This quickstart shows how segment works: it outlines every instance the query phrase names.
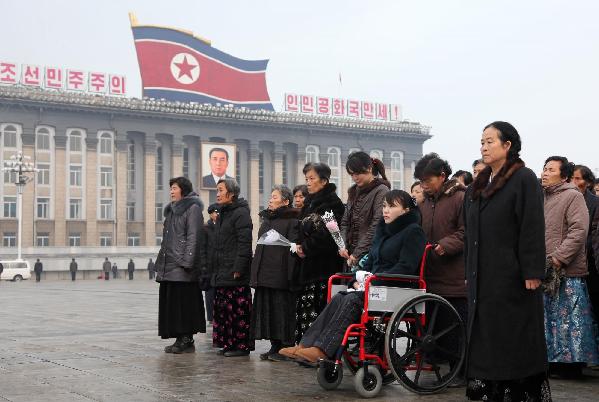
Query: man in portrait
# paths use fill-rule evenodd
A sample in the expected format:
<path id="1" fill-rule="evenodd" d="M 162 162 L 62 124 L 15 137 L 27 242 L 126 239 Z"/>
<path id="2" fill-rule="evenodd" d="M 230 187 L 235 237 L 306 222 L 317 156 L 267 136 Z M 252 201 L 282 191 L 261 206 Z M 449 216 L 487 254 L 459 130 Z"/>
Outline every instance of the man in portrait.
<path id="1" fill-rule="evenodd" d="M 209 188 L 216 189 L 217 182 L 221 179 L 229 179 L 234 178 L 225 174 L 229 165 L 229 152 L 223 148 L 215 147 L 210 150 L 208 157 L 209 158 L 210 174 L 203 176 L 202 185 L 203 188 Z"/>

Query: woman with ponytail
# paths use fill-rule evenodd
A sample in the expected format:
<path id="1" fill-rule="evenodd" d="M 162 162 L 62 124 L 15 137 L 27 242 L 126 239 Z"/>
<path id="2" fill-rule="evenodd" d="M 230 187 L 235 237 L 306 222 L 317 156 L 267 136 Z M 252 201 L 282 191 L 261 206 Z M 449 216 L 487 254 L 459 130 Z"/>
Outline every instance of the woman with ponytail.
<path id="1" fill-rule="evenodd" d="M 382 207 L 384 196 L 390 189 L 390 184 L 386 179 L 384 163 L 377 158 L 372 158 L 363 151 L 350 153 L 346 165 L 347 172 L 351 177 L 355 184 L 349 188 L 347 206 L 340 226 L 347 248 L 339 251 L 340 256 L 346 259 L 348 268 L 355 267 L 362 257 L 367 254 L 372 242 L 375 233 L 376 227 L 382 216 Z"/>

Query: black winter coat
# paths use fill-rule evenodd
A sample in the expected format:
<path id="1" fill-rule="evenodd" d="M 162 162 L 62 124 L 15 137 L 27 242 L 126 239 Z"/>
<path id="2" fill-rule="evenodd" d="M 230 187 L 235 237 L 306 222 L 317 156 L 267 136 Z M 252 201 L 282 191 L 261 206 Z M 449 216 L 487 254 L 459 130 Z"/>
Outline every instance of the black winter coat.
<path id="1" fill-rule="evenodd" d="M 220 206 L 218 219 L 214 227 L 214 240 L 213 247 L 208 251 L 212 277 L 211 284 L 215 287 L 234 287 L 247 286 L 249 282 L 250 267 L 252 256 L 252 231 L 253 227 L 247 200 L 239 199 L 232 203 Z M 235 280 L 234 276 L 235 272 L 241 273 L 240 277 Z"/>
<path id="2" fill-rule="evenodd" d="M 586 205 L 589 211 L 590 224 L 587 238 L 586 249 L 589 263 L 594 263 L 593 266 L 589 265 L 588 268 L 589 272 L 592 270 L 599 272 L 597 265 L 599 262 L 599 244 L 599 232 L 598 234 L 599 226 L 599 198 L 587 189 L 584 195 Z"/>
<path id="3" fill-rule="evenodd" d="M 534 290 L 526 290 L 525 279 L 540 279 L 544 277 L 545 257 L 545 229 L 543 195 L 539 182 L 534 173 L 519 160 L 505 165 L 489 185 L 490 167 L 482 171 L 466 193 L 464 204 L 466 271 L 469 303 L 468 325 L 467 329 L 469 344 L 467 355 L 468 377 L 499 381 L 519 379 L 544 372 L 548 369 L 544 325 L 543 297 L 541 288 Z"/>
<path id="4" fill-rule="evenodd" d="M 419 265 L 423 255 L 426 244 L 426 238 L 423 230 L 419 224 L 420 220 L 420 215 L 417 210 L 413 209 L 407 213 L 397 218 L 392 222 L 387 225 L 382 218 L 377 226 L 374 238 L 365 264 L 363 270 L 373 273 L 380 273 L 414 275 L 419 275 Z"/>
<path id="5" fill-rule="evenodd" d="M 134 272 L 135 270 L 135 266 L 134 262 L 130 261 L 128 264 L 127 268 L 128 272 Z"/>
<path id="6" fill-rule="evenodd" d="M 70 264 L 69 268 L 70 272 L 76 272 L 78 269 L 78 264 L 76 262 L 72 261 Z"/>
<path id="7" fill-rule="evenodd" d="M 200 277 L 201 281 L 206 282 L 207 287 L 209 287 L 212 273 L 209 260 L 209 256 L 214 247 L 214 243 L 215 223 L 212 219 L 208 219 L 207 223 L 203 227 L 203 233 L 204 249 L 203 247 L 205 257 L 207 262 L 202 268 L 200 273 Z"/>
<path id="8" fill-rule="evenodd" d="M 41 262 L 36 262 L 34 266 L 34 272 L 37 273 L 41 273 L 43 270 L 43 266 Z"/>
<path id="9" fill-rule="evenodd" d="M 191 193 L 179 201 L 171 203 L 164 209 L 164 216 L 163 237 L 160 250 L 155 262 L 156 282 L 197 282 L 201 267 L 204 262 L 201 255 L 203 218 L 202 213 L 203 205 L 197 194 Z"/>
<path id="10" fill-rule="evenodd" d="M 342 271 L 344 260 L 338 255 L 338 247 L 326 227 L 321 217 L 326 211 L 332 211 L 338 223 L 340 223 L 344 213 L 345 207 L 336 193 L 336 187 L 334 183 L 329 183 L 317 193 L 308 195 L 305 200 L 301 215 L 302 220 L 300 224 L 300 244 L 306 256 L 302 259 L 300 268 L 293 285 L 301 288 L 308 284 L 315 282 L 326 281 L 333 274 Z"/>
<path id="11" fill-rule="evenodd" d="M 277 289 L 289 289 L 291 280 L 298 264 L 298 257 L 290 252 L 288 247 L 273 245 L 257 245 L 251 267 L 251 274 L 250 285 L 255 288 L 262 287 Z M 265 210 L 260 213 L 263 220 L 258 233 L 259 237 L 270 230 L 273 229 L 293 243 L 297 243 L 299 236 L 299 222 L 300 210 L 288 207 L 283 207 L 273 211 Z"/>

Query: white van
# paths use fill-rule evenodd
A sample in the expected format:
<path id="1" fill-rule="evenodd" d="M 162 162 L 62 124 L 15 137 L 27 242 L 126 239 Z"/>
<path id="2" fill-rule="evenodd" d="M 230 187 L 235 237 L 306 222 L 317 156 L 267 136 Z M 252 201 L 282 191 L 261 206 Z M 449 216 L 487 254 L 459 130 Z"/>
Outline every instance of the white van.
<path id="1" fill-rule="evenodd" d="M 0 280 L 20 281 L 26 279 L 31 279 L 31 273 L 30 266 L 28 261 L 14 261 L 0 261 L 3 266 L 3 271 L 0 276 Z"/>

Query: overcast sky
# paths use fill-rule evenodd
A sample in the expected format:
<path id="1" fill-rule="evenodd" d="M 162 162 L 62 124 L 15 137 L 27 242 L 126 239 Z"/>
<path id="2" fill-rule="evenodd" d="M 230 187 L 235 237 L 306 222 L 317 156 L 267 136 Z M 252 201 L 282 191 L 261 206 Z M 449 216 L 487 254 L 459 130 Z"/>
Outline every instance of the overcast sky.
<path id="1" fill-rule="evenodd" d="M 597 129 L 593 116 L 597 116 L 599 84 L 599 2 L 591 0 L 449 1 L 355 0 L 249 1 L 64 0 L 42 1 L 0 0 L 2 14 L 0 59 L 20 63 L 51 65 L 123 74 L 127 76 L 129 96 L 141 96 L 140 76 L 128 16 L 129 11 L 135 12 L 140 23 L 166 25 L 186 29 L 211 40 L 214 47 L 238 57 L 248 59 L 270 59 L 267 75 L 267 83 L 272 103 L 281 111 L 284 92 L 349 98 L 402 104 L 405 118 L 431 126 L 434 138 L 425 143 L 425 152 L 435 151 L 450 161 L 454 170 L 467 168 L 478 155 L 481 129 L 492 120 L 506 120 L 515 125 L 523 139 L 523 160 L 538 173 L 546 156 L 556 154 L 563 155 L 576 162 L 599 168 Z M 344 84 L 339 85 L 339 73 Z"/>

